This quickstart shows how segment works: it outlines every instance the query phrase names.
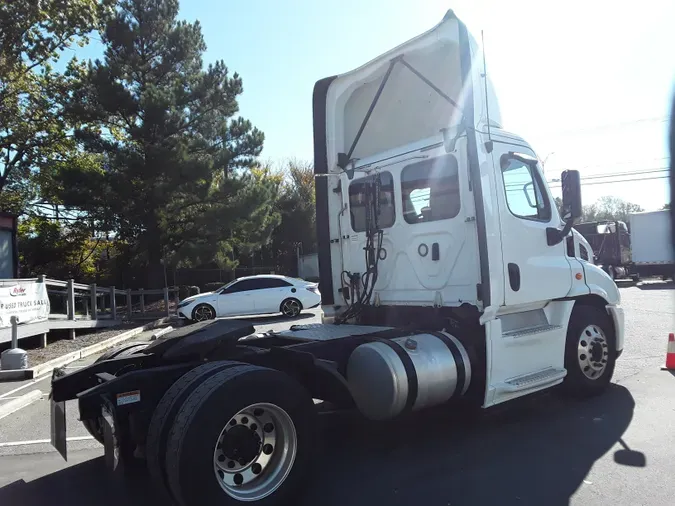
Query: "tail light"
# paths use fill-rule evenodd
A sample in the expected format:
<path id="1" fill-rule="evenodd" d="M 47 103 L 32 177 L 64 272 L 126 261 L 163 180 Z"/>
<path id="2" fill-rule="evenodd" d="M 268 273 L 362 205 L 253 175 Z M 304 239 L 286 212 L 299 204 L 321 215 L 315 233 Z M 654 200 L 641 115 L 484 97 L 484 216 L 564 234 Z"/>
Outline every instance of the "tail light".
<path id="1" fill-rule="evenodd" d="M 318 290 L 318 285 L 312 285 L 306 287 L 307 290 L 315 294 L 320 295 L 319 288 Z"/>

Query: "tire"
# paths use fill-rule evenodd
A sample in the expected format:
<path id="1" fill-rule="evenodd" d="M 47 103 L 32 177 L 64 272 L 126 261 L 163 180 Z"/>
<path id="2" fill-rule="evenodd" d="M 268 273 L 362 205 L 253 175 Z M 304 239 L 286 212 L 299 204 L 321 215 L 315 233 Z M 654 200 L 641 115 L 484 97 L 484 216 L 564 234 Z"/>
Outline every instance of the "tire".
<path id="1" fill-rule="evenodd" d="M 169 435 L 166 453 L 166 466 L 167 476 L 173 496 L 181 506 L 216 506 L 239 505 L 244 501 L 250 504 L 269 506 L 288 504 L 293 494 L 309 478 L 316 444 L 316 413 L 311 397 L 299 383 L 281 372 L 248 365 L 230 368 L 213 375 L 192 392 L 178 411 Z M 233 426 L 246 437 L 246 445 L 235 445 L 229 438 Z M 242 487 L 221 485 L 226 476 L 233 484 L 244 475 L 248 476 Z M 243 467 L 224 473 L 225 465 Z M 262 436 L 255 440 L 256 429 Z"/>
<path id="2" fill-rule="evenodd" d="M 302 306 L 301 302 L 297 299 L 293 298 L 288 298 L 283 300 L 280 306 L 280 312 L 285 316 L 289 318 L 294 318 L 298 316 L 302 310 Z"/>
<path id="3" fill-rule="evenodd" d="M 146 443 L 146 458 L 149 474 L 156 488 L 166 499 L 170 498 L 170 490 L 166 479 L 165 464 L 165 456 L 167 440 L 173 421 L 178 411 L 190 393 L 209 377 L 225 369 L 241 364 L 236 362 L 220 361 L 201 365 L 191 370 L 178 379 L 165 393 L 155 408 L 149 426 Z"/>
<path id="4" fill-rule="evenodd" d="M 565 350 L 565 367 L 568 373 L 563 383 L 563 392 L 576 397 L 588 397 L 600 394 L 607 388 L 613 375 L 616 359 L 616 349 L 615 338 L 609 317 L 603 310 L 593 306 L 577 305 L 572 312 L 567 334 Z"/>
<path id="5" fill-rule="evenodd" d="M 99 363 L 114 358 L 123 358 L 131 355 L 147 347 L 151 343 L 126 343 L 126 344 L 112 348 L 97 358 L 94 362 L 94 364 Z M 103 444 L 103 422 L 101 418 L 94 419 L 85 419 L 81 421 L 87 431 L 100 443 Z"/>
<path id="6" fill-rule="evenodd" d="M 204 321 L 216 318 L 216 312 L 214 308 L 209 304 L 204 304 L 197 305 L 192 313 L 192 321 L 197 322 Z"/>

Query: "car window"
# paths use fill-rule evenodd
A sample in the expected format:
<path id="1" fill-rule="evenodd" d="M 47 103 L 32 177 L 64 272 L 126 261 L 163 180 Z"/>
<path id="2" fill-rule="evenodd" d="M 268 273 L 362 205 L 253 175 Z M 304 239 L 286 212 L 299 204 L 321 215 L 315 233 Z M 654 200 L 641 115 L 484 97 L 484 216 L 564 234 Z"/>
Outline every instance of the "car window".
<path id="1" fill-rule="evenodd" d="M 221 293 L 226 294 L 236 293 L 253 290 L 258 288 L 256 281 L 256 279 L 245 279 L 237 282 L 226 289 Z"/>
<path id="2" fill-rule="evenodd" d="M 366 216 L 367 212 L 366 199 L 366 191 L 373 191 L 376 176 L 368 176 L 351 183 L 349 187 L 350 214 L 352 229 L 356 232 L 361 232 L 366 230 Z M 379 228 L 383 229 L 391 227 L 395 221 L 395 212 L 394 195 L 393 178 L 390 172 L 383 172 L 379 174 L 380 181 L 379 212 L 377 219 Z"/>
<path id="3" fill-rule="evenodd" d="M 447 155 L 406 166 L 401 173 L 401 187 L 403 210 L 405 221 L 411 224 L 453 218 L 460 212 L 460 197 L 457 159 L 452 155 Z"/>
<path id="4" fill-rule="evenodd" d="M 548 222 L 551 218 L 551 207 L 546 194 L 542 189 L 541 182 L 537 172 L 533 166 L 518 159 L 510 157 L 503 157 L 501 164 L 505 192 L 507 204 L 512 214 L 520 218 Z"/>
<path id="5" fill-rule="evenodd" d="M 579 250 L 580 248 L 580 258 L 587 261 L 589 260 L 589 254 L 585 246 L 584 245 L 580 245 Z"/>
<path id="6" fill-rule="evenodd" d="M 282 279 L 276 278 L 267 278 L 266 280 L 266 284 L 265 288 L 278 288 L 292 286 L 291 284 Z"/>

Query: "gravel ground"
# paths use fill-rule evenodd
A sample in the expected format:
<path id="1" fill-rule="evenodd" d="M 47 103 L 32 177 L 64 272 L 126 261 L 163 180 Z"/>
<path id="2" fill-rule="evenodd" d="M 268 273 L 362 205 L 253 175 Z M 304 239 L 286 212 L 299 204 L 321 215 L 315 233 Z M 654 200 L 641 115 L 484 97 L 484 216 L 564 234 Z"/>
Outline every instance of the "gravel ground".
<path id="1" fill-rule="evenodd" d="M 68 353 L 75 351 L 113 337 L 135 327 L 142 325 L 142 323 L 136 322 L 112 328 L 105 328 L 97 330 L 87 330 L 87 334 L 82 330 L 76 330 L 76 338 L 72 340 L 65 338 L 56 339 L 48 343 L 47 348 L 40 348 L 36 347 L 31 349 L 25 347 L 27 354 L 29 367 L 33 367 L 47 361 Z M 50 332 L 49 337 L 53 338 L 54 332 Z"/>

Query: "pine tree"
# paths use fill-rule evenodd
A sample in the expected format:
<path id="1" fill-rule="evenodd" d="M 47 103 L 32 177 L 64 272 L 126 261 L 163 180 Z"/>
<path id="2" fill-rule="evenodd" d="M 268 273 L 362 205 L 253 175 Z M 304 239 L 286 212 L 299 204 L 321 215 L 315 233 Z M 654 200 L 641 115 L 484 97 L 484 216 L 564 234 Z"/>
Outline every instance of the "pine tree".
<path id="1" fill-rule="evenodd" d="M 64 170 L 61 175 L 63 203 L 88 211 L 99 228 L 111 231 L 117 239 L 128 244 L 133 258 L 139 263 L 150 267 L 148 282 L 156 285 L 163 282 L 160 264 L 163 258 L 169 258 L 176 264 L 218 263 L 226 267 L 234 246 L 253 247 L 266 241 L 279 218 L 272 212 L 279 182 L 257 166 L 256 159 L 262 149 L 264 135 L 238 115 L 237 97 L 243 92 L 242 80 L 236 73 L 230 74 L 224 62 L 218 61 L 204 68 L 202 56 L 206 48 L 199 23 L 178 21 L 178 0 L 122 0 L 101 35 L 105 48 L 104 58 L 84 66 L 75 62 L 70 67 L 70 75 L 81 75 L 83 85 L 72 94 L 68 113 L 83 126 L 75 132 L 84 150 L 102 157 L 102 165 L 94 169 Z"/>

